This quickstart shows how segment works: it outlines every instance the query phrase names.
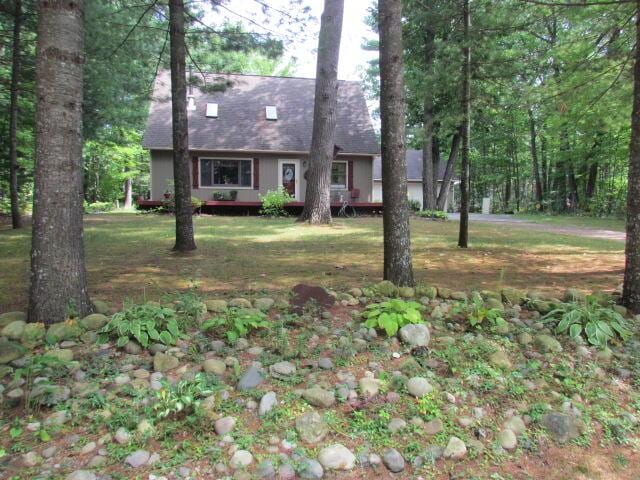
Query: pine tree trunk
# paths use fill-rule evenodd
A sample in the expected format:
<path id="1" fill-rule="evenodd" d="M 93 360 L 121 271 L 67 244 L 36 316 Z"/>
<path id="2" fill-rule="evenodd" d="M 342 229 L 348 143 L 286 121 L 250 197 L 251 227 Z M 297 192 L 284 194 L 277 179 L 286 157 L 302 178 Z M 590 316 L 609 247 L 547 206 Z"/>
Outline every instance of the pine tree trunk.
<path id="1" fill-rule="evenodd" d="M 10 89 L 9 135 L 10 179 L 10 196 L 12 220 L 12 228 L 17 229 L 22 228 L 22 221 L 19 202 L 18 167 L 17 146 L 18 108 L 19 87 L 21 66 L 20 41 L 22 18 L 22 11 L 21 0 L 14 0 L 14 22 L 12 46 L 12 65 Z"/>
<path id="2" fill-rule="evenodd" d="M 588 208 L 588 201 L 592 199 L 595 193 L 596 189 L 598 174 L 598 169 L 599 167 L 597 161 L 593 161 L 588 167 L 587 180 L 585 191 L 585 198 Z"/>
<path id="3" fill-rule="evenodd" d="M 635 313 L 640 313 L 640 0 L 636 1 L 636 40 L 634 74 L 633 105 L 631 124 L 631 135 L 629 159 L 628 182 L 625 263 L 625 269 L 623 295 L 623 304 Z"/>
<path id="4" fill-rule="evenodd" d="M 462 102 L 463 122 L 461 140 L 462 144 L 461 155 L 461 200 L 460 223 L 458 245 L 461 248 L 468 248 L 469 198 L 469 164 L 470 142 L 470 61 L 471 57 L 469 33 L 470 27 L 470 23 L 469 0 L 463 0 L 463 21 L 464 25 L 462 79 Z"/>
<path id="5" fill-rule="evenodd" d="M 461 138 L 461 128 L 453 135 L 451 148 L 445 169 L 442 184 L 436 202 L 436 209 L 440 211 L 444 210 L 448 197 L 452 178 L 455 170 L 455 166 L 460 148 Z"/>
<path id="6" fill-rule="evenodd" d="M 127 209 L 131 209 L 133 204 L 132 197 L 132 179 L 130 178 L 126 178 L 124 184 L 124 208 Z"/>
<path id="7" fill-rule="evenodd" d="M 186 53 L 184 19 L 184 0 L 169 0 L 170 23 L 170 52 L 172 108 L 174 194 L 175 202 L 176 232 L 175 244 L 173 250 L 183 252 L 191 251 L 196 249 L 192 217 L 193 209 L 191 199 L 191 183 L 189 165 L 188 126 L 186 90 L 186 74 L 185 57 Z"/>
<path id="8" fill-rule="evenodd" d="M 403 69 L 402 10 L 402 0 L 379 0 L 379 11 L 380 45 L 379 49 L 380 71 L 380 94 L 383 202 L 384 248 L 384 278 L 399 286 L 413 286 L 414 280 L 411 260 L 409 210 L 407 196 L 404 80 Z"/>
<path id="9" fill-rule="evenodd" d="M 535 120 L 532 109 L 528 109 L 530 132 L 530 144 L 535 186 L 535 198 L 538 205 L 538 209 L 542 209 L 543 192 L 542 181 L 541 179 L 539 165 L 537 151 L 537 137 L 535 124 Z"/>
<path id="10" fill-rule="evenodd" d="M 423 209 L 430 210 L 435 210 L 436 205 L 437 187 L 437 181 L 433 155 L 434 145 L 434 133 L 433 94 L 430 88 L 426 90 L 423 111 L 423 123 L 424 135 L 422 164 L 423 194 Z M 435 35 L 431 30 L 427 30 L 425 38 L 425 70 L 427 75 L 432 74 L 434 59 L 434 45 Z"/>
<path id="11" fill-rule="evenodd" d="M 338 82 L 337 77 L 344 5 L 344 0 L 325 0 L 320 29 L 317 61 L 313 127 L 304 208 L 298 221 L 308 221 L 312 224 L 331 224 L 330 194 L 331 176 L 331 166 L 334 156 Z"/>
<path id="12" fill-rule="evenodd" d="M 87 290 L 83 238 L 83 176 L 82 153 L 82 119 L 84 51 L 83 38 L 83 1 L 50 0 L 39 2 L 36 66 L 37 91 L 35 189 L 34 195 L 30 286 L 28 316 L 30 322 L 41 322 L 48 324 L 63 321 L 71 312 L 83 316 L 91 312 L 92 308 Z"/>

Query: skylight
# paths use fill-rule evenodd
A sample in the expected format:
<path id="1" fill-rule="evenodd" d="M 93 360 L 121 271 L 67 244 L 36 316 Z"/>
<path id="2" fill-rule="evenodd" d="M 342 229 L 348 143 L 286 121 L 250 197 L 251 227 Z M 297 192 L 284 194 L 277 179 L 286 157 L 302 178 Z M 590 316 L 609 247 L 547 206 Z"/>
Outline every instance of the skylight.
<path id="1" fill-rule="evenodd" d="M 215 118 L 219 117 L 218 116 L 218 104 L 216 103 L 207 103 L 206 112 L 206 117 Z"/>
<path id="2" fill-rule="evenodd" d="M 266 115 L 266 119 L 269 120 L 276 120 L 278 119 L 276 106 L 267 106 L 265 107 Z"/>

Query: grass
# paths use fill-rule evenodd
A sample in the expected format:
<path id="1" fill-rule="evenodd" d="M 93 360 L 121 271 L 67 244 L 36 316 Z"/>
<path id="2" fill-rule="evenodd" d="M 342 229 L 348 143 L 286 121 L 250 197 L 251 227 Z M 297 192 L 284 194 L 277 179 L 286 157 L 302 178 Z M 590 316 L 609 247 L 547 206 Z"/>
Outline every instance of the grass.
<path id="1" fill-rule="evenodd" d="M 514 218 L 528 221 L 534 223 L 548 224 L 566 227 L 582 227 L 586 228 L 610 230 L 624 232 L 625 230 L 625 219 L 620 217 L 599 217 L 572 215 L 557 215 L 535 214 L 517 214 Z"/>
<path id="2" fill-rule="evenodd" d="M 203 216 L 194 218 L 198 251 L 187 255 L 173 254 L 174 220 L 171 216 L 153 215 L 112 214 L 108 215 L 88 215 L 85 220 L 86 255 L 90 292 L 93 297 L 107 300 L 117 307 L 125 297 L 135 300 L 157 299 L 165 292 L 186 289 L 196 283 L 201 291 L 210 296 L 241 291 L 258 293 L 288 290 L 297 283 L 304 282 L 343 289 L 379 281 L 382 276 L 382 219 L 371 217 L 335 221 L 332 227 L 320 227 L 297 224 L 294 219 L 267 219 L 252 217 L 225 217 Z M 470 231 L 471 248 L 462 251 L 456 247 L 458 222 L 436 222 L 415 218 L 412 222 L 413 263 L 416 281 L 457 289 L 489 289 L 512 286 L 555 292 L 571 286 L 585 290 L 612 289 L 621 282 L 624 263 L 622 242 L 534 231 L 530 228 L 473 222 Z M 29 266 L 30 228 L 19 231 L 0 230 L 0 310 L 25 309 Z"/>

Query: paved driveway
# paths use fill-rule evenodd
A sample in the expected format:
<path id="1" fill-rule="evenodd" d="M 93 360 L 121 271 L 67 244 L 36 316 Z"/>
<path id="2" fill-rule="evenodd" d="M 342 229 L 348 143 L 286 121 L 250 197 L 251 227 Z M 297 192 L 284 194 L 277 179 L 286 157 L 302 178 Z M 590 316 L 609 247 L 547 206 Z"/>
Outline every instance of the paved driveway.
<path id="1" fill-rule="evenodd" d="M 513 215 L 491 214 L 487 215 L 483 214 L 471 213 L 469 219 L 470 223 L 479 222 L 493 223 L 511 225 L 516 225 L 521 228 L 530 228 L 537 231 L 595 238 L 620 241 L 624 242 L 626 237 L 625 232 L 611 230 L 572 226 L 564 226 L 541 223 L 536 223 L 514 217 Z M 455 221 L 459 221 L 459 213 L 450 213 L 449 218 Z"/>

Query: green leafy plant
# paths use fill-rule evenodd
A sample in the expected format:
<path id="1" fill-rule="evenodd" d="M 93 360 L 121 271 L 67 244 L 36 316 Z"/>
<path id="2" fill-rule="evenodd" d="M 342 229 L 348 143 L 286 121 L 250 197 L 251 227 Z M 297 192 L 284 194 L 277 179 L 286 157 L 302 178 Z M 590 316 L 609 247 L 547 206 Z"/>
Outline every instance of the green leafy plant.
<path id="1" fill-rule="evenodd" d="M 413 199 L 408 199 L 408 201 L 409 209 L 414 212 L 416 212 L 420 211 L 421 207 L 421 205 L 420 201 Z"/>
<path id="2" fill-rule="evenodd" d="M 502 311 L 497 308 L 490 308 L 486 307 L 483 300 L 479 297 L 474 297 L 466 302 L 460 302 L 452 308 L 452 314 L 462 316 L 468 320 L 470 326 L 477 329 L 481 329 L 485 327 L 494 328 L 504 325 L 507 323 L 502 316 Z"/>
<path id="3" fill-rule="evenodd" d="M 264 195 L 260 195 L 260 199 L 262 203 L 260 214 L 264 216 L 273 217 L 287 216 L 287 211 L 283 208 L 286 204 L 293 200 L 293 198 L 284 188 L 280 187 L 274 191 L 269 191 Z"/>
<path id="4" fill-rule="evenodd" d="M 408 324 L 418 324 L 424 322 L 421 312 L 425 307 L 414 301 L 406 301 L 399 299 L 393 299 L 385 302 L 368 305 L 362 315 L 366 320 L 363 324 L 369 328 L 377 328 L 385 331 L 388 336 L 394 336 L 400 328 Z"/>
<path id="5" fill-rule="evenodd" d="M 430 210 L 423 210 L 416 213 L 419 217 L 435 220 L 448 220 L 448 216 L 446 212 L 442 211 Z"/>
<path id="6" fill-rule="evenodd" d="M 245 310 L 236 308 L 229 308 L 220 315 L 212 318 L 204 322 L 201 326 L 202 331 L 221 330 L 231 344 L 235 344 L 239 338 L 247 336 L 251 331 L 262 328 L 270 328 L 272 324 L 263 312 Z"/>
<path id="7" fill-rule="evenodd" d="M 600 305 L 597 298 L 588 296 L 585 302 L 577 302 L 564 304 L 545 315 L 542 320 L 558 321 L 555 331 L 560 334 L 567 334 L 574 339 L 583 336 L 590 344 L 601 347 L 606 346 L 610 340 L 617 338 L 625 342 L 632 334 L 624 318 L 615 310 Z"/>
<path id="8" fill-rule="evenodd" d="M 172 346 L 181 335 L 174 309 L 148 304 L 143 305 L 135 305 L 115 314 L 112 318 L 99 332 L 98 343 L 105 343 L 111 338 L 115 337 L 117 347 L 123 347 L 133 338 L 142 346 L 146 348 L 152 342 L 157 342 Z"/>
<path id="9" fill-rule="evenodd" d="M 153 407 L 156 413 L 157 418 L 164 418 L 182 413 L 188 413 L 197 411 L 203 399 L 211 395 L 220 389 L 214 377 L 201 373 L 197 373 L 193 379 L 183 380 L 173 385 L 165 382 L 162 388 L 156 392 L 156 402 Z"/>
<path id="10" fill-rule="evenodd" d="M 202 298 L 197 291 L 197 287 L 194 286 L 186 292 L 179 292 L 166 296 L 166 302 L 173 302 L 175 310 L 180 316 L 190 324 L 194 324 L 201 319 L 206 312 L 206 306 L 203 302 Z"/>

